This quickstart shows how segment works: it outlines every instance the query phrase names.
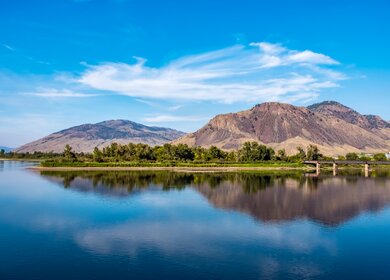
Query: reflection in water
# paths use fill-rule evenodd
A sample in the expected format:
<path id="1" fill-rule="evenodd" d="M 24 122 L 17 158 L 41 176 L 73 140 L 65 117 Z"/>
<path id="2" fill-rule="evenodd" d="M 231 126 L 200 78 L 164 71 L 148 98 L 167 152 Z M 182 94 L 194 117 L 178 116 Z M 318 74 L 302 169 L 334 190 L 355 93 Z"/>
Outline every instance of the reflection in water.
<path id="1" fill-rule="evenodd" d="M 24 169 L 32 163 L 4 162 L 4 170 L 0 174 L 0 279 L 157 279 L 312 279 L 389 279 L 388 262 L 390 258 L 390 207 L 379 212 L 363 213 L 385 207 L 389 201 L 389 173 L 371 173 L 368 179 L 360 174 L 345 174 L 335 177 L 324 174 L 315 178 L 299 173 L 188 173 L 164 172 L 45 172 L 41 175 Z"/>
<path id="2" fill-rule="evenodd" d="M 282 173 L 185 173 L 161 171 L 157 172 L 85 172 L 81 171 L 73 172 L 62 172 L 45 171 L 40 174 L 52 182 L 61 183 L 64 187 L 83 192 L 91 192 L 107 196 L 127 196 L 145 190 L 156 188 L 165 190 L 191 188 L 196 190 L 215 206 L 221 208 L 230 209 L 246 213 L 261 221 L 284 221 L 304 218 L 312 220 L 328 225 L 337 225 L 346 221 L 365 211 L 377 211 L 390 203 L 390 181 L 386 179 L 389 174 L 377 171 L 371 178 L 362 178 L 352 173 L 347 173 L 341 176 L 322 175 L 318 177 L 306 176 L 298 172 Z"/>

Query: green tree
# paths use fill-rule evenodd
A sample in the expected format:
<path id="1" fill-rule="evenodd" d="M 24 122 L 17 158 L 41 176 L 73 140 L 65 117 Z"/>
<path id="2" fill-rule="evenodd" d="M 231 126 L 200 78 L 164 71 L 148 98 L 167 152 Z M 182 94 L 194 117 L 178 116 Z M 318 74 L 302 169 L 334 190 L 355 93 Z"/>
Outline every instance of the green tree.
<path id="1" fill-rule="evenodd" d="M 300 161 L 304 161 L 306 158 L 307 157 L 306 154 L 305 150 L 301 147 L 297 147 L 297 151 L 298 151 L 296 155 L 297 157 Z"/>
<path id="2" fill-rule="evenodd" d="M 232 151 L 230 152 L 228 152 L 226 156 L 226 160 L 230 162 L 234 162 L 237 161 L 237 156 L 236 152 Z"/>
<path id="3" fill-rule="evenodd" d="M 77 160 L 76 154 L 73 151 L 72 147 L 68 144 L 67 144 L 64 149 L 63 156 L 67 161 L 69 161 L 73 162 Z"/>
<path id="4" fill-rule="evenodd" d="M 5 151 L 6 150 L 2 149 L 0 151 L 0 156 L 4 156 L 5 155 Z"/>
<path id="5" fill-rule="evenodd" d="M 318 160 L 322 157 L 322 153 L 321 155 L 320 152 L 317 146 L 315 145 L 310 144 L 307 148 L 306 157 L 307 160 Z"/>
<path id="6" fill-rule="evenodd" d="M 96 162 L 102 162 L 103 160 L 103 154 L 96 146 L 93 151 L 93 160 Z"/>
<path id="7" fill-rule="evenodd" d="M 385 154 L 383 153 L 379 153 L 374 155 L 374 160 L 377 161 L 387 161 L 387 158 Z"/>
<path id="8" fill-rule="evenodd" d="M 264 145 L 260 145 L 256 142 L 252 141 L 254 142 L 245 142 L 242 147 L 238 152 L 240 161 L 247 161 L 251 162 L 260 161 L 264 161 L 271 160 L 275 153 L 273 149 L 269 148 Z"/>
<path id="9" fill-rule="evenodd" d="M 195 154 L 193 150 L 186 144 L 179 144 L 175 147 L 174 154 L 175 159 L 179 160 L 188 161 L 193 161 L 195 156 Z"/>
<path id="10" fill-rule="evenodd" d="M 369 161 L 372 159 L 370 157 L 364 154 L 362 154 L 359 156 L 359 160 L 364 161 Z"/>
<path id="11" fill-rule="evenodd" d="M 286 161 L 288 157 L 287 156 L 285 149 L 280 149 L 282 150 L 278 150 L 277 155 L 277 159 L 282 161 Z"/>
<path id="12" fill-rule="evenodd" d="M 351 161 L 355 161 L 359 159 L 359 155 L 356 153 L 347 153 L 345 157 L 347 161 L 348 160 Z"/>
<path id="13" fill-rule="evenodd" d="M 208 149 L 204 150 L 204 151 L 202 155 L 202 159 L 206 161 L 217 160 L 224 160 L 226 155 L 226 153 L 220 149 L 215 146 L 212 146 Z"/>

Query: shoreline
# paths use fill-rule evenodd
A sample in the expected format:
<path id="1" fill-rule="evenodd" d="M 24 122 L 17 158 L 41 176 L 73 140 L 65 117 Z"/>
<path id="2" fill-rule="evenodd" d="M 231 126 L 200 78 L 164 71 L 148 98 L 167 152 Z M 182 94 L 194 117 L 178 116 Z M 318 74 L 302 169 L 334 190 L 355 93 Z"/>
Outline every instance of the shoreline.
<path id="1" fill-rule="evenodd" d="M 315 168 L 305 167 L 225 167 L 188 167 L 50 167 L 35 166 L 26 168 L 35 171 L 173 171 L 196 172 L 213 172 L 248 171 L 306 171 L 315 170 Z"/>

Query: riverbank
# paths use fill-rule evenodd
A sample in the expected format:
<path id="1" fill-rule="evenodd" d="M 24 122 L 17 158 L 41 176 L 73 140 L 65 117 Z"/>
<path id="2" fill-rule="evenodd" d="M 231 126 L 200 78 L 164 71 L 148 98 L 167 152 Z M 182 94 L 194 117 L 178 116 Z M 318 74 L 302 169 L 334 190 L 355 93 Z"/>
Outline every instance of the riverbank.
<path id="1" fill-rule="evenodd" d="M 50 166 L 52 167 L 38 165 L 29 167 L 26 169 L 37 171 L 165 171 L 188 172 L 229 172 L 252 171 L 294 171 L 311 172 L 316 170 L 316 168 L 310 165 L 290 166 L 265 165 L 257 166 L 254 165 L 250 166 L 151 166 L 80 166 Z M 361 170 L 363 167 L 355 166 L 344 166 L 339 168 L 340 171 L 357 170 Z M 390 170 L 390 166 L 377 166 L 370 170 Z M 325 167 L 321 170 L 325 172 L 332 172 L 332 167 Z"/>
<path id="2" fill-rule="evenodd" d="M 15 158 L 0 158 L 0 161 L 19 161 L 24 162 L 22 161 L 27 162 L 38 162 L 40 163 L 46 160 L 47 159 L 31 159 Z"/>
<path id="3" fill-rule="evenodd" d="M 314 168 L 306 166 L 298 167 L 267 166 L 255 167 L 221 166 L 208 167 L 184 166 L 158 167 L 160 166 L 129 167 L 123 167 L 119 166 L 115 167 L 104 166 L 100 167 L 54 167 L 35 166 L 27 168 L 31 170 L 42 171 L 166 171 L 189 172 L 226 172 L 249 171 L 307 171 L 314 170 Z"/>

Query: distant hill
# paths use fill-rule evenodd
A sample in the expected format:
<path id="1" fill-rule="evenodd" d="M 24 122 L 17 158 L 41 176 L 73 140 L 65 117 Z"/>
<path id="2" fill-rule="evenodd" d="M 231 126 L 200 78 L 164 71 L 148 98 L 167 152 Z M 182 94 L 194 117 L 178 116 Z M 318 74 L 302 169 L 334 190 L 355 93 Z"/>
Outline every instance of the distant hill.
<path id="1" fill-rule="evenodd" d="M 14 148 L 12 148 L 4 146 L 0 146 L 0 150 L 4 150 L 6 152 L 12 151 Z"/>
<path id="2" fill-rule="evenodd" d="M 330 155 L 337 155 L 352 151 L 377 152 L 384 152 L 390 150 L 390 124 L 377 116 L 362 115 L 343 105 L 333 101 L 328 101 L 304 108 L 282 103 L 272 102 L 260 104 L 248 110 L 234 113 L 219 115 L 210 120 L 204 127 L 173 142 L 176 143 L 184 143 L 196 146 L 209 146 L 214 145 L 224 149 L 235 149 L 239 147 L 246 141 L 256 141 L 278 149 L 284 148 L 290 154 L 296 151 L 297 146 L 306 146 L 310 144 L 317 144 L 323 153 Z"/>
<path id="3" fill-rule="evenodd" d="M 186 133 L 168 128 L 147 126 L 134 122 L 126 120 L 110 120 L 94 124 L 85 124 L 69 128 L 49 135 L 43 138 L 27 144 L 15 149 L 16 152 L 33 152 L 37 151 L 46 152 L 62 152 L 66 144 L 71 145 L 76 152 L 89 152 L 93 151 L 94 147 L 103 147 L 115 142 L 123 144 L 131 143 L 145 143 L 153 146 L 163 144 L 183 136 Z"/>

